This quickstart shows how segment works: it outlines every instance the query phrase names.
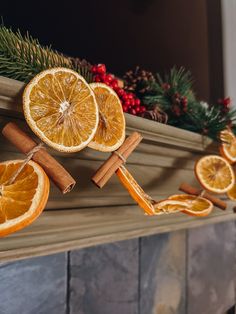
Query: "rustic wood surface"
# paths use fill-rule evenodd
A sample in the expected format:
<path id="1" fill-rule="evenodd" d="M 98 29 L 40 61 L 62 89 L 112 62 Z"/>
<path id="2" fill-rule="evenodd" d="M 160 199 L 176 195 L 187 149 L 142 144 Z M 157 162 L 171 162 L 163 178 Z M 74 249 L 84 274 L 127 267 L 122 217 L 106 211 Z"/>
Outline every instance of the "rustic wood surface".
<path id="1" fill-rule="evenodd" d="M 224 212 L 217 209 L 208 218 L 198 219 L 181 214 L 170 215 L 159 217 L 146 217 L 139 208 L 135 206 L 133 201 L 114 175 L 103 189 L 99 189 L 91 183 L 90 178 L 103 161 L 108 157 L 108 153 L 101 153 L 88 148 L 79 153 L 65 154 L 48 150 L 61 162 L 77 181 L 77 185 L 71 193 L 63 196 L 52 184 L 49 201 L 45 211 L 38 220 L 29 227 L 11 236 L 0 240 L 0 260 L 8 260 L 52 253 L 79 247 L 91 246 L 96 244 L 132 238 L 160 232 L 164 232 L 235 219 L 236 215 L 229 209 Z M 157 199 L 162 199 L 173 193 L 178 193 L 178 188 L 181 182 L 187 182 L 192 185 L 199 187 L 194 177 L 193 170 L 195 160 L 203 154 L 217 152 L 215 143 L 201 135 L 126 114 L 127 134 L 137 130 L 145 138 L 128 160 L 127 167 L 147 193 Z M 22 112 L 21 96 L 24 84 L 14 80 L 0 77 L 0 130 L 9 120 L 17 123 L 32 136 L 34 136 L 25 123 Z M 0 143 L 1 151 L 0 160 L 24 158 L 0 135 Z"/>

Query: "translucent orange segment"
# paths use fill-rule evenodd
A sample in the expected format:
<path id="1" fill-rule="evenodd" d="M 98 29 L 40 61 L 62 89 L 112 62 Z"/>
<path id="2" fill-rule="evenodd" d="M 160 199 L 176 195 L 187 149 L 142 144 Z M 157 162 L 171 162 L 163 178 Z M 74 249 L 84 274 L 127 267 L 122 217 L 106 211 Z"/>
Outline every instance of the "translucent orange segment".
<path id="1" fill-rule="evenodd" d="M 94 91 L 96 99 L 99 109 L 99 124 L 95 135 L 91 143 L 91 147 L 100 150 L 109 151 L 109 147 L 114 150 L 118 148 L 122 143 L 124 139 L 125 127 L 125 121 L 123 112 L 121 104 L 119 99 L 115 92 L 105 85 L 98 83 L 92 83 L 91 86 Z"/>
<path id="2" fill-rule="evenodd" d="M 105 142 L 107 145 L 112 146 L 116 144 L 117 140 L 122 137 L 123 132 L 123 128 L 121 127 L 124 123 L 123 113 L 120 109 L 120 106 L 117 106 L 117 97 L 109 93 L 98 87 L 95 90 L 95 94 L 99 109 L 101 113 L 100 115 L 99 126 L 96 134 L 94 140 L 100 143 Z M 102 118 L 105 117 L 105 119 Z"/>
<path id="3" fill-rule="evenodd" d="M 12 163 L 5 165 L 0 165 L 0 182 L 1 186 L 0 201 L 0 222 L 3 222 L 7 220 L 13 219 L 25 213 L 30 208 L 32 200 L 36 192 L 36 189 L 38 185 L 38 176 L 34 171 L 33 167 L 28 164 L 24 168 L 21 172 L 16 178 L 12 184 L 8 183 L 9 179 L 14 175 L 16 170 L 21 166 L 21 162 L 17 163 Z"/>
<path id="4" fill-rule="evenodd" d="M 13 219 L 18 217 L 22 215 L 26 212 L 27 212 L 31 205 L 31 201 L 26 201 L 22 202 L 18 201 L 8 198 L 2 197 L 1 202 L 3 205 L 3 211 L 5 215 L 7 220 Z"/>

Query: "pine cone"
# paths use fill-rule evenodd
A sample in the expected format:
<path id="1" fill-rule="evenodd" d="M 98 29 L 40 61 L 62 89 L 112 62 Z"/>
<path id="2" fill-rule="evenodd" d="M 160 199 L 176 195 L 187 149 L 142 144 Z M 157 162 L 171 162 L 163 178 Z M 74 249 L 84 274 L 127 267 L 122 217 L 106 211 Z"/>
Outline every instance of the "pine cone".
<path id="1" fill-rule="evenodd" d="M 141 69 L 138 65 L 135 69 L 136 70 L 131 70 L 125 73 L 124 77 L 125 83 L 125 89 L 131 92 L 135 92 L 144 93 L 148 90 L 148 86 L 147 82 L 154 81 L 155 81 L 155 79 L 152 73 L 152 72 Z"/>
<path id="2" fill-rule="evenodd" d="M 168 116 L 158 105 L 154 105 L 152 109 L 144 112 L 144 113 L 141 114 L 141 117 L 152 120 L 162 123 L 167 124 L 168 120 Z"/>
<path id="3" fill-rule="evenodd" d="M 75 68 L 85 68 L 89 70 L 91 70 L 92 65 L 88 61 L 84 59 L 76 58 L 71 57 L 70 59 Z"/>

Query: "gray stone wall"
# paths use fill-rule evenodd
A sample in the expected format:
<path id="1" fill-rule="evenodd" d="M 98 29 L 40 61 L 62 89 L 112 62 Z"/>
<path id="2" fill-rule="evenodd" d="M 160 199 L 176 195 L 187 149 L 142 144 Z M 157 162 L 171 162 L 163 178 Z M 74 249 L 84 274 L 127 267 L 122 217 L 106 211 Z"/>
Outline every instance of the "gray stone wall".
<path id="1" fill-rule="evenodd" d="M 49 256 L 30 259 L 17 262 L 0 264 L 0 314 L 224 314 L 235 303 L 236 271 L 236 222 L 227 222 L 190 230 L 163 234 L 73 251 Z"/>

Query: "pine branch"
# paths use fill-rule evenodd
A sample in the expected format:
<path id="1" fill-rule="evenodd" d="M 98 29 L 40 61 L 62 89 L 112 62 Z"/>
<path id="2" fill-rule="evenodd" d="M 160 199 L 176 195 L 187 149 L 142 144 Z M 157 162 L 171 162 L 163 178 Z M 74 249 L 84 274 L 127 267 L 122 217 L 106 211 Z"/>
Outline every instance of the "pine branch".
<path id="1" fill-rule="evenodd" d="M 64 67 L 72 69 L 80 73 L 89 81 L 91 80 L 89 68 L 79 66 L 79 64 L 75 65 L 72 58 L 69 58 L 47 46 L 45 47 L 41 46 L 37 39 L 33 39 L 28 33 L 23 37 L 19 31 L 15 33 L 10 29 L 9 29 L 4 26 L 0 26 L 0 75 L 26 82 L 33 78 L 36 74 L 46 69 L 54 67 Z"/>

